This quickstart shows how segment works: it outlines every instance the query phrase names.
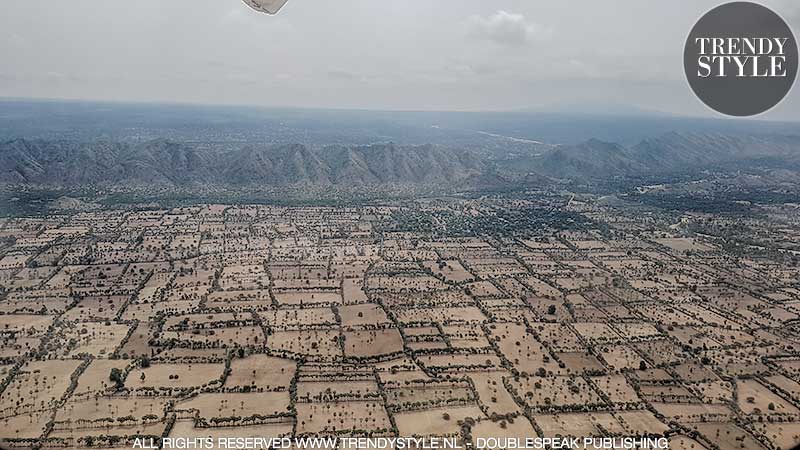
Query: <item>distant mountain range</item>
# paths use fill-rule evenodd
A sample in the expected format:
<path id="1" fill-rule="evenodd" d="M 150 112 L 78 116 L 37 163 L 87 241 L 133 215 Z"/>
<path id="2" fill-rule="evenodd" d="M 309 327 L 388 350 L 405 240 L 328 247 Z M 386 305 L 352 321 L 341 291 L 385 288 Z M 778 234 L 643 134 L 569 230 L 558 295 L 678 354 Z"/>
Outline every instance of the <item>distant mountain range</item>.
<path id="1" fill-rule="evenodd" d="M 489 153 L 459 150 L 439 145 L 400 145 L 387 143 L 358 146 L 337 145 L 323 146 L 307 146 L 299 144 L 271 145 L 216 146 L 159 139 L 141 143 L 128 143 L 100 141 L 85 143 L 62 141 L 16 139 L 0 143 L 0 183 L 29 183 L 72 186 L 91 184 L 171 185 L 184 186 L 217 184 L 278 186 L 302 184 L 332 185 L 419 184 L 444 184 L 485 189 L 514 183 L 539 184 L 555 179 L 580 180 L 677 174 L 709 170 L 737 170 L 758 167 L 800 170 L 800 136 L 769 135 L 763 136 L 748 136 L 701 133 L 669 133 L 628 146 L 592 139 L 576 145 L 534 146 L 527 153 L 516 150 L 505 155 L 496 149 Z"/>
<path id="2" fill-rule="evenodd" d="M 138 144 L 100 142 L 86 143 L 17 139 L 0 144 L 0 183 L 31 183 L 59 185 L 108 184 L 138 184 L 187 185 L 217 184 L 236 185 L 251 184 L 274 185 L 307 184 L 418 184 L 454 183 L 485 173 L 488 164 L 469 152 L 458 152 L 437 146 L 400 146 L 393 144 L 377 144 L 366 146 L 328 146 L 314 149 L 300 144 L 269 146 L 247 146 L 226 151 L 166 140 L 156 140 Z"/>
<path id="3" fill-rule="evenodd" d="M 765 136 L 733 136 L 720 134 L 680 133 L 673 132 L 654 138 L 646 139 L 630 147 L 592 139 L 577 145 L 557 147 L 532 163 L 531 169 L 559 178 L 578 179 L 589 179 L 616 176 L 644 176 L 691 173 L 706 170 L 732 170 L 751 169 L 755 167 L 772 168 L 800 167 L 800 136 L 769 135 Z"/>

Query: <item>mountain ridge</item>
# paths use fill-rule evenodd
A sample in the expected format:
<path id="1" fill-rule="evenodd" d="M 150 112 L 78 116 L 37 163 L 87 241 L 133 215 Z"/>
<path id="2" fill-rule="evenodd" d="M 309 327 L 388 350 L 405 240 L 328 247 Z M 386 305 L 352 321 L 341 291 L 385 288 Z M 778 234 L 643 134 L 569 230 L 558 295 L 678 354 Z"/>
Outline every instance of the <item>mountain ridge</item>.
<path id="1" fill-rule="evenodd" d="M 301 144 L 253 144 L 224 148 L 160 138 L 140 143 L 125 143 L 105 141 L 77 142 L 64 140 L 16 139 L 0 143 L 0 183 L 32 183 L 71 186 L 85 184 L 130 184 L 187 186 L 214 184 L 233 185 L 317 185 L 436 184 L 484 189 L 521 184 L 545 184 L 559 179 L 579 181 L 616 177 L 664 176 L 710 170 L 738 170 L 759 167 L 800 170 L 800 135 L 740 136 L 706 133 L 673 133 L 645 139 L 632 146 L 592 139 L 573 145 L 557 145 L 539 153 L 508 153 L 508 159 L 434 144 L 400 145 L 390 142 L 361 145 L 336 144 L 314 147 Z"/>
<path id="2" fill-rule="evenodd" d="M 558 146 L 535 162 L 538 170 L 553 177 L 573 179 L 592 179 L 610 176 L 626 176 L 659 175 L 694 172 L 703 170 L 748 168 L 753 163 L 780 168 L 783 164 L 800 165 L 800 136 L 789 135 L 753 136 L 736 136 L 708 133 L 671 133 L 645 139 L 632 146 L 626 147 L 619 144 L 592 139 L 576 145 Z"/>
<path id="3" fill-rule="evenodd" d="M 33 183 L 63 185 L 135 183 L 169 185 L 222 184 L 236 185 L 253 184 L 278 185 L 305 184 L 330 185 L 343 184 L 422 183 L 452 183 L 483 173 L 487 167 L 487 163 L 469 152 L 459 152 L 434 145 L 402 146 L 391 143 L 362 146 L 327 146 L 315 149 L 301 144 L 248 146 L 224 151 L 162 139 L 158 139 L 138 144 L 111 143 L 100 141 L 89 143 L 16 139 L 0 143 L 0 183 Z"/>

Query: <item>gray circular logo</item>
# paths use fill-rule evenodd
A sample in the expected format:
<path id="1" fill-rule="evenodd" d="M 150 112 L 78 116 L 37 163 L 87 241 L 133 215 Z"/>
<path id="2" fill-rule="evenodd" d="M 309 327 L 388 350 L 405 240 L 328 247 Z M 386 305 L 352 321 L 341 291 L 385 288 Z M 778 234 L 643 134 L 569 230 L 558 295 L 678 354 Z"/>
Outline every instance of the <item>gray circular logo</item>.
<path id="1" fill-rule="evenodd" d="M 750 116 L 765 112 L 780 102 L 790 90 L 796 77 L 798 66 L 798 50 L 794 35 L 785 21 L 770 9 L 752 2 L 732 2 L 717 7 L 709 11 L 697 22 L 686 40 L 684 51 L 684 70 L 690 86 L 699 99 L 711 108 L 723 114 L 734 116 Z"/>

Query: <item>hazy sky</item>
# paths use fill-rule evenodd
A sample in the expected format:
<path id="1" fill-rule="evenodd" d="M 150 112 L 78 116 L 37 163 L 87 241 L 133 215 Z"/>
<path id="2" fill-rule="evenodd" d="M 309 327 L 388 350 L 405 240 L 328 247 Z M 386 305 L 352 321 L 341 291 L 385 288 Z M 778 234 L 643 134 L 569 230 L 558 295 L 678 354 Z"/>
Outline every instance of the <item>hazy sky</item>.
<path id="1" fill-rule="evenodd" d="M 713 115 L 692 95 L 682 73 L 682 50 L 686 36 L 696 20 L 720 1 L 677 0 L 571 1 L 555 0 L 291 0 L 277 17 L 254 13 L 239 0 L 3 0 L 0 28 L 0 96 L 238 104 L 279 106 L 430 110 L 584 109 L 591 112 L 634 107 L 687 114 Z M 761 118 L 800 120 L 800 101 L 796 87 L 783 103 Z M 783 16 L 797 33 L 800 25 L 800 2 L 793 0 L 762 1 Z"/>

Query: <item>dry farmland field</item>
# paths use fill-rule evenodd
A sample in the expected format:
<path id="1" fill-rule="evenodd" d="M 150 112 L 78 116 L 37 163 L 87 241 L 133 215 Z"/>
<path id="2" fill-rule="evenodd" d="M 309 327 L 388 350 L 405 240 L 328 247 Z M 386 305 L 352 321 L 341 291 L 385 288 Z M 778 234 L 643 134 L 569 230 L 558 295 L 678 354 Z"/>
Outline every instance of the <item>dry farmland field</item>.
<path id="1" fill-rule="evenodd" d="M 509 206 L 496 199 L 450 201 L 343 207 L 296 207 L 222 204 L 79 211 L 0 220 L 0 448 L 130 448 L 136 437 L 448 436 L 464 444 L 490 437 L 607 437 L 664 436 L 673 448 L 702 450 L 787 449 L 800 443 L 800 269 L 788 253 L 732 253 L 729 246 L 673 224 L 692 219 L 665 214 L 646 217 L 601 203 L 574 202 L 570 213 L 588 219 L 578 227 L 513 225 L 463 230 L 464 220 L 496 216 L 498 207 L 537 209 L 517 199 Z M 544 203 L 546 217 L 565 207 Z"/>

